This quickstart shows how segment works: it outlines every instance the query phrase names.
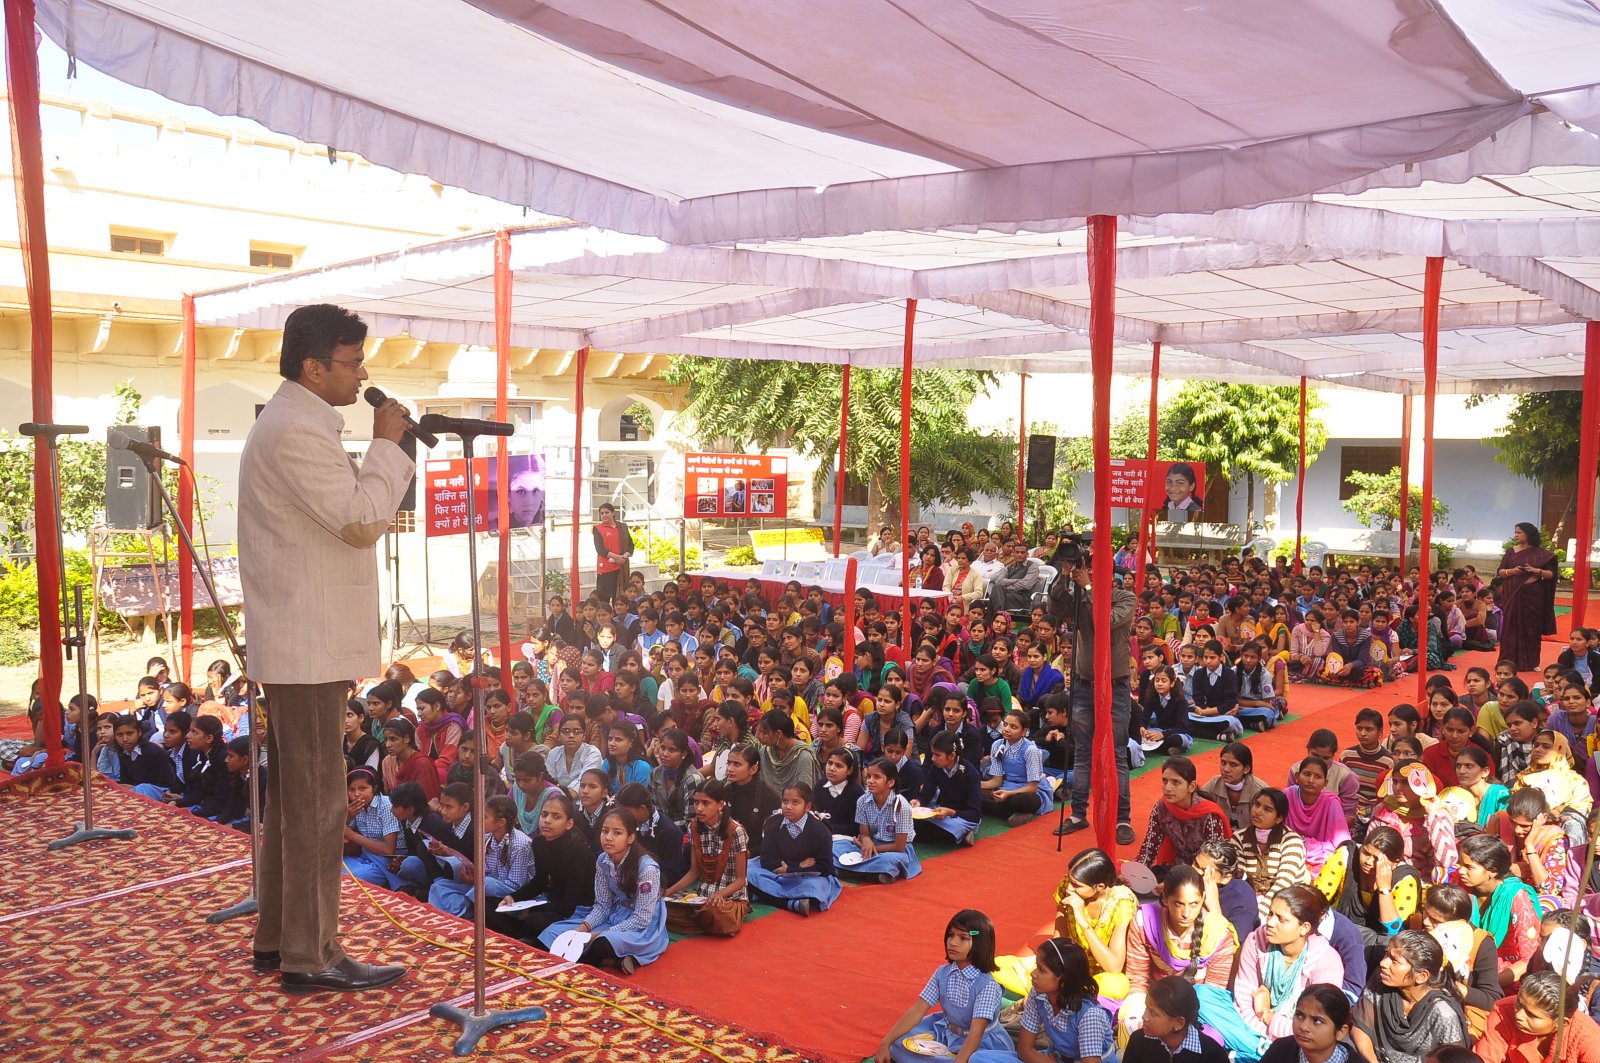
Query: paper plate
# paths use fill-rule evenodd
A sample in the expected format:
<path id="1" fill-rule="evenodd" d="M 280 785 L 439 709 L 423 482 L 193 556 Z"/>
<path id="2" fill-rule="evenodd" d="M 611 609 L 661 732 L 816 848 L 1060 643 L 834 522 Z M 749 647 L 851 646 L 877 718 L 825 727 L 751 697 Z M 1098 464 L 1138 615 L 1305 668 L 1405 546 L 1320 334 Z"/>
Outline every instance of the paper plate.
<path id="1" fill-rule="evenodd" d="M 688 892 L 683 894 L 673 895 L 666 897 L 668 902 L 693 906 L 699 906 L 707 903 L 707 898 L 697 893 Z"/>
<path id="2" fill-rule="evenodd" d="M 550 951 L 555 955 L 565 960 L 572 961 L 577 961 L 586 947 L 592 935 L 574 930 L 570 930 L 558 936 L 552 944 Z"/>
<path id="3" fill-rule="evenodd" d="M 928 807 L 916 807 L 912 809 L 912 815 L 914 819 L 922 820 L 935 818 L 936 810 Z"/>
<path id="4" fill-rule="evenodd" d="M 859 850 L 853 850 L 840 855 L 837 860 L 837 863 L 842 866 L 849 867 L 858 865 L 864 862 L 865 858 Z"/>
<path id="5" fill-rule="evenodd" d="M 954 1056 L 952 1050 L 942 1042 L 930 1035 L 922 1034 L 907 1037 L 901 1042 L 902 1046 L 915 1054 L 927 1056 Z"/>

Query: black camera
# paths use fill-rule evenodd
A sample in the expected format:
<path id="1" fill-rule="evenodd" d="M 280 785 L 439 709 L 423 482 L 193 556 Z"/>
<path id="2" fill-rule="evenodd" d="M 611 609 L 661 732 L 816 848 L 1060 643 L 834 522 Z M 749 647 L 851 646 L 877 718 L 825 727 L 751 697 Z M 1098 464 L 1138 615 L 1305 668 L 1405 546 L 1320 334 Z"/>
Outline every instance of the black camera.
<path id="1" fill-rule="evenodd" d="M 1058 545 L 1050 563 L 1064 573 L 1074 567 L 1088 564 L 1092 554 L 1093 534 L 1063 531 L 1059 537 Z"/>

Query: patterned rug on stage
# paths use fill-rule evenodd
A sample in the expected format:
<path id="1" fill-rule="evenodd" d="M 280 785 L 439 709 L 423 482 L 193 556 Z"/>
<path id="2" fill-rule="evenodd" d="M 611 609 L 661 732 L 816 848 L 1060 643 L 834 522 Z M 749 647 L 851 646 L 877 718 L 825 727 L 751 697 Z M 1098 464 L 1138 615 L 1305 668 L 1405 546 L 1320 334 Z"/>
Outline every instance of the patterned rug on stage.
<path id="1" fill-rule="evenodd" d="M 99 842 L 52 854 L 44 847 L 81 820 L 81 788 L 70 778 L 0 789 L 0 863 L 7 869 L 0 897 L 0 1056 L 10 1063 L 65 1060 L 204 1061 L 291 1059 L 432 1061 L 449 1059 L 457 1028 L 427 1015 L 435 1002 L 471 1003 L 472 966 L 458 949 L 470 949 L 471 926 L 400 895 L 345 882 L 341 942 L 354 957 L 409 966 L 410 974 L 392 987 L 364 994 L 286 997 L 272 979 L 249 972 L 251 919 L 210 926 L 203 917 L 240 899 L 248 889 L 247 838 L 155 805 L 109 784 L 97 786 L 96 825 L 137 828 L 136 840 Z M 548 1018 L 489 1034 L 477 1054 L 555 1061 L 610 1060 L 673 1063 L 824 1060 L 828 1058 L 710 1018 L 627 982 L 490 935 L 488 981 L 491 1008 L 541 1006 Z"/>

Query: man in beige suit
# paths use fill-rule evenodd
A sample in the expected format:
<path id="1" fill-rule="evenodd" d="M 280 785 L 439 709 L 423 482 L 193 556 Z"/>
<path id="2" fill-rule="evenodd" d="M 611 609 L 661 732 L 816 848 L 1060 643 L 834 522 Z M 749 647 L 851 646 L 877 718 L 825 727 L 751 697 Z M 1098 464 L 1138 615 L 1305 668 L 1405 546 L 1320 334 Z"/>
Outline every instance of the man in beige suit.
<path id="1" fill-rule="evenodd" d="M 405 968 L 370 966 L 345 957 L 336 940 L 343 836 L 348 810 L 341 734 L 350 680 L 381 673 L 378 575 L 375 547 L 394 515 L 415 469 L 398 444 L 406 427 L 403 409 L 392 399 L 375 411 L 371 447 L 359 468 L 341 444 L 344 420 L 335 408 L 356 403 L 364 379 L 365 323 L 344 308 L 322 304 L 298 308 L 286 320 L 279 363 L 284 381 L 258 417 L 245 444 L 240 470 L 239 533 L 249 674 L 264 686 L 267 703 L 267 798 L 257 879 L 260 912 L 254 940 L 254 967 L 260 974 L 279 970 L 287 993 L 370 989 L 397 980 Z"/>

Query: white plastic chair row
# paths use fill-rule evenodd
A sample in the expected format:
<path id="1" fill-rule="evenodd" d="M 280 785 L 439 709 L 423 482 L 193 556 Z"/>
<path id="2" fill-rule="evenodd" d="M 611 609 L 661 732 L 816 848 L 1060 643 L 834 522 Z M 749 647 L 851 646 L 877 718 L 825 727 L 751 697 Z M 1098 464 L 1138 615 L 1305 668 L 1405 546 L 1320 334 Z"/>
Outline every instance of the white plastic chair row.
<path id="1" fill-rule="evenodd" d="M 788 579 L 796 563 L 785 560 L 778 559 L 764 561 L 761 573 L 761 577 Z"/>

